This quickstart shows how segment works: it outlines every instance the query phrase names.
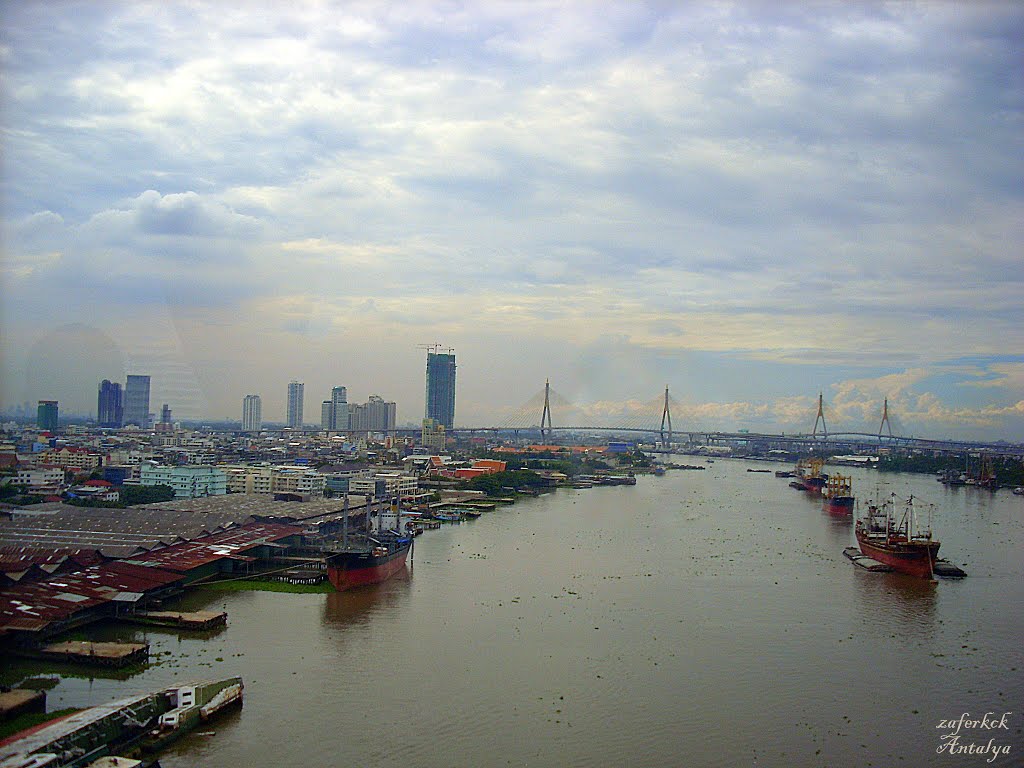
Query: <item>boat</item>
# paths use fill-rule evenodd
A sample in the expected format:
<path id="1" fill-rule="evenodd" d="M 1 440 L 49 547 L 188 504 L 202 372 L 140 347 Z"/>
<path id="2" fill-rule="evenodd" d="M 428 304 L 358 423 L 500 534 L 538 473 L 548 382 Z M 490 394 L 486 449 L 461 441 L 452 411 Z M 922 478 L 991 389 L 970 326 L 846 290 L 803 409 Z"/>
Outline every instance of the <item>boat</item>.
<path id="1" fill-rule="evenodd" d="M 330 548 L 325 553 L 328 578 L 338 592 L 362 586 L 383 582 L 402 570 L 405 566 L 407 556 L 413 544 L 414 537 L 407 532 L 402 532 L 401 513 L 397 505 L 391 513 L 384 513 L 382 501 L 378 506 L 376 515 L 372 511 L 373 501 L 368 501 L 364 530 L 353 534 L 348 532 L 348 500 L 346 495 L 342 538 L 340 546 Z"/>
<path id="2" fill-rule="evenodd" d="M 978 472 L 972 479 L 974 483 L 968 483 L 977 487 L 993 491 L 998 490 L 999 485 L 994 470 L 992 459 L 990 455 L 986 453 L 981 456 Z"/>
<path id="3" fill-rule="evenodd" d="M 867 557 L 891 567 L 896 571 L 921 578 L 934 578 L 935 566 L 940 543 L 933 539 L 930 523 L 922 524 L 918 517 L 913 496 L 908 499 L 901 514 L 896 513 L 896 497 L 894 493 L 887 501 L 881 504 L 869 503 L 865 516 L 856 522 L 855 535 L 862 554 Z"/>
<path id="4" fill-rule="evenodd" d="M 851 490 L 851 477 L 838 474 L 828 476 L 825 488 L 823 505 L 826 512 L 835 517 L 852 518 L 855 500 Z"/>
<path id="5" fill-rule="evenodd" d="M 75 768 L 88 765 L 124 766 L 159 765 L 150 755 L 156 753 L 202 724 L 206 724 L 220 713 L 242 705 L 244 685 L 240 677 L 176 684 L 171 687 L 133 695 L 77 711 L 14 734 L 0 741 L 0 766 Z"/>
<path id="6" fill-rule="evenodd" d="M 811 458 L 809 459 L 801 459 L 796 466 L 796 478 L 803 486 L 805 490 L 814 495 L 822 495 L 824 487 L 827 481 L 827 475 L 822 474 L 821 470 L 825 462 L 818 458 Z"/>

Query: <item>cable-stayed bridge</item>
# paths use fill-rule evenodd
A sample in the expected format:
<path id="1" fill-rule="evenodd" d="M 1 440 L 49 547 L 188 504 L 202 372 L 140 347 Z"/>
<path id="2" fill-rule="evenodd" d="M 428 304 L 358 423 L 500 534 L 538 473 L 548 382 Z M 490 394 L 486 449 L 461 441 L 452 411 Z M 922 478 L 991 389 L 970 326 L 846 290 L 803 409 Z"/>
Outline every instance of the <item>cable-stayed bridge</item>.
<path id="1" fill-rule="evenodd" d="M 946 452 L 984 451 L 999 455 L 1024 457 L 1024 445 L 954 440 L 939 440 L 894 434 L 887 399 L 883 405 L 877 432 L 857 431 L 829 431 L 826 420 L 827 410 L 820 394 L 813 423 L 808 412 L 808 424 L 813 424 L 811 431 L 805 433 L 729 432 L 691 426 L 673 425 L 673 412 L 678 415 L 687 410 L 670 396 L 669 387 L 650 400 L 617 402 L 601 401 L 584 404 L 572 402 L 557 392 L 546 382 L 544 387 L 522 405 L 508 411 L 500 423 L 492 426 L 456 426 L 451 432 L 458 434 L 511 432 L 525 438 L 534 433 L 541 442 L 550 442 L 567 433 L 604 433 L 647 437 L 665 451 L 681 443 L 712 445 L 718 444 L 755 443 L 781 449 L 829 449 L 870 450 L 882 447 L 902 447 Z"/>

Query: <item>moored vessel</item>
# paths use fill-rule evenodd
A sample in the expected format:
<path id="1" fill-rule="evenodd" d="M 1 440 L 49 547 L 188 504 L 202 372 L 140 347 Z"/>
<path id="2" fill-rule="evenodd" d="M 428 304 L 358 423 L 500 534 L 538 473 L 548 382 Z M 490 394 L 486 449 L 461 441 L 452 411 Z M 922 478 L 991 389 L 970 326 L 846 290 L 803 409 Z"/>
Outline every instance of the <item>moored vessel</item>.
<path id="1" fill-rule="evenodd" d="M 336 590 L 341 591 L 361 586 L 383 582 L 403 569 L 413 540 L 412 536 L 400 535 L 393 531 L 387 531 L 374 536 L 369 536 L 364 543 L 352 544 L 346 549 L 327 555 L 327 566 L 328 578 Z"/>
<path id="2" fill-rule="evenodd" d="M 352 533 L 348 532 L 348 500 L 346 496 L 342 538 L 339 547 L 329 547 L 325 554 L 328 578 L 336 590 L 341 591 L 385 581 L 404 569 L 408 554 L 413 544 L 413 535 L 402 531 L 400 509 L 396 506 L 393 511 L 384 512 L 381 504 L 374 515 L 372 500 L 368 501 L 364 529 L 360 532 Z"/>
<path id="3" fill-rule="evenodd" d="M 901 514 L 895 512 L 896 498 L 894 494 L 884 504 L 869 504 L 864 518 L 857 521 L 855 531 L 856 539 L 863 555 L 905 574 L 923 578 L 933 578 L 940 542 L 933 540 L 930 521 L 923 523 L 919 520 L 913 497 L 908 498 Z"/>
<path id="4" fill-rule="evenodd" d="M 824 509 L 832 516 L 844 518 L 852 518 L 855 498 L 852 494 L 851 477 L 838 474 L 828 476 L 824 494 Z"/>
<path id="5" fill-rule="evenodd" d="M 798 481 L 803 487 L 808 492 L 815 495 L 822 495 L 828 476 L 820 472 L 825 462 L 818 458 L 800 459 L 796 466 L 795 475 Z"/>

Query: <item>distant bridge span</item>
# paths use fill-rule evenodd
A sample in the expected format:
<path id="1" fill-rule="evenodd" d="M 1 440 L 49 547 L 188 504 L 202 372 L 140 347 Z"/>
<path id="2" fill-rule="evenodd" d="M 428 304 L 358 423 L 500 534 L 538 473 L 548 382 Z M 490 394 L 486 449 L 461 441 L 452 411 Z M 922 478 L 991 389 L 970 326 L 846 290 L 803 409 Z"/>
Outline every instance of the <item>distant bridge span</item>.
<path id="1" fill-rule="evenodd" d="M 954 453 L 982 451 L 998 455 L 1024 458 L 1024 445 L 931 439 L 902 436 L 894 436 L 860 432 L 830 432 L 827 436 L 810 434 L 779 434 L 680 429 L 676 429 L 673 434 L 687 437 L 687 442 L 708 444 L 744 442 L 755 442 L 804 447 L 825 448 L 831 446 L 847 445 L 863 449 L 899 447 Z M 661 435 L 663 430 L 653 427 L 622 427 L 581 425 L 545 427 L 534 425 L 527 427 L 492 426 L 452 428 L 448 434 L 469 435 L 479 433 L 535 433 L 543 440 L 552 432 L 582 432 L 630 435 Z M 418 429 L 397 429 L 396 434 L 419 434 Z"/>

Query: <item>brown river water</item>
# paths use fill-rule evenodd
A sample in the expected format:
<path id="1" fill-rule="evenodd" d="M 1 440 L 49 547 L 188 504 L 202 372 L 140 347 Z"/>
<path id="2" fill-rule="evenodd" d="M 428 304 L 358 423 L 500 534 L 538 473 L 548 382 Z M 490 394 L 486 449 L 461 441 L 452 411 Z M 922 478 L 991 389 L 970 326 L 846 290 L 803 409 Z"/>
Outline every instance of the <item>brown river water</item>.
<path id="1" fill-rule="evenodd" d="M 180 741 L 160 758 L 164 768 L 199 766 L 553 766 L 1024 766 L 1024 499 L 1005 490 L 947 489 L 929 476 L 850 470 L 859 500 L 894 491 L 935 503 L 934 529 L 943 555 L 969 572 L 966 579 L 933 584 L 901 575 L 866 573 L 841 555 L 854 542 L 852 523 L 836 522 L 784 479 L 745 470 L 780 465 L 718 459 L 703 471 L 670 471 L 664 477 L 641 476 L 636 486 L 562 490 L 419 536 L 408 572 L 383 585 L 342 594 L 194 593 L 181 600 L 182 607 L 227 610 L 229 627 L 210 637 L 120 626 L 95 631 L 94 636 L 147 640 L 156 663 L 128 680 L 64 678 L 49 694 L 49 707 L 86 706 L 177 682 L 240 674 L 245 682 L 245 707 Z"/>

